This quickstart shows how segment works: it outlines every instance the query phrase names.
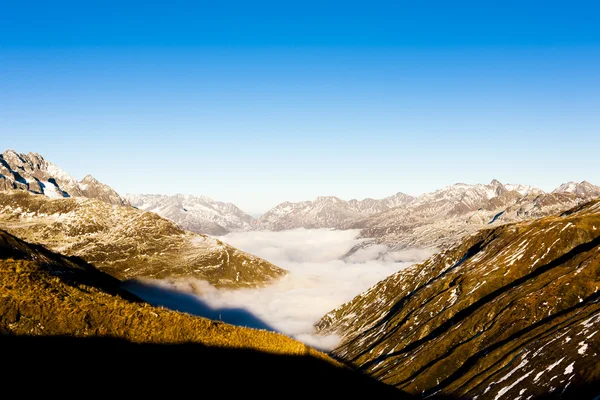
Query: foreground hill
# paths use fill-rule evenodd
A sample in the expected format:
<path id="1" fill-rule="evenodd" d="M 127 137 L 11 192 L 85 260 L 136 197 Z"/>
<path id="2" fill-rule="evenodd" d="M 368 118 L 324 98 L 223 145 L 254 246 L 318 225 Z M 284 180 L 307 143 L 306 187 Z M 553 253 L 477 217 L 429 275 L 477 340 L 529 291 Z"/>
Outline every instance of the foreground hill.
<path id="1" fill-rule="evenodd" d="M 0 230 L 0 345 L 6 361 L 10 360 L 10 367 L 3 372 L 3 384 L 29 392 L 57 393 L 63 396 L 84 391 L 141 394 L 168 394 L 188 392 L 193 387 L 195 391 L 258 394 L 281 394 L 281 390 L 293 388 L 294 393 L 373 393 L 381 395 L 403 394 L 343 367 L 325 355 L 290 338 L 272 332 L 243 328 L 150 306 L 120 289 L 119 281 L 77 258 L 68 258 L 36 245 L 30 245 Z"/>
<path id="2" fill-rule="evenodd" d="M 21 191 L 0 191 L 0 228 L 32 243 L 39 243 L 67 255 L 78 256 L 119 279 L 142 277 L 150 278 L 189 277 L 206 280 L 215 286 L 232 288 L 258 286 L 270 283 L 273 279 L 286 275 L 285 271 L 264 260 L 239 250 L 210 237 L 185 231 L 155 213 L 138 210 L 132 207 L 112 205 L 104 201 L 82 198 L 54 199 Z"/>
<path id="3" fill-rule="evenodd" d="M 147 195 L 127 195 L 126 197 L 130 204 L 142 210 L 155 212 L 161 216 L 174 222 L 183 229 L 198 233 L 213 235 L 224 235 L 229 232 L 249 229 L 254 218 L 241 210 L 233 204 L 220 202 L 214 200 L 204 196 L 191 196 L 178 194 L 173 196 L 145 194 Z"/>
<path id="4" fill-rule="evenodd" d="M 362 218 L 409 203 L 415 199 L 411 196 L 401 193 L 380 200 L 370 199 L 345 201 L 333 196 L 318 197 L 315 201 L 307 201 L 296 203 L 286 202 L 282 203 L 270 210 L 259 218 L 253 224 L 253 229 L 279 231 L 300 228 L 312 229 L 321 228 L 328 228 L 345 229 L 351 224 Z"/>
<path id="5" fill-rule="evenodd" d="M 36 153 L 20 154 L 11 149 L 0 154 L 0 190 L 11 190 L 16 189 L 28 191 L 37 194 L 42 194 L 51 198 L 78 197 L 92 198 L 118 205 L 126 205 L 127 201 L 122 198 L 110 187 L 98 181 L 89 174 L 79 182 L 66 172 Z"/>
<path id="6" fill-rule="evenodd" d="M 600 334 L 600 201 L 593 201 L 559 215 L 480 231 L 453 248 L 435 255 L 423 263 L 398 272 L 330 313 L 317 323 L 318 330 L 323 334 L 338 333 L 344 338 L 334 354 L 384 382 L 415 394 L 484 399 L 539 397 L 549 395 L 575 395 L 585 398 L 592 393 L 600 394 L 596 386 L 600 381 Z"/>

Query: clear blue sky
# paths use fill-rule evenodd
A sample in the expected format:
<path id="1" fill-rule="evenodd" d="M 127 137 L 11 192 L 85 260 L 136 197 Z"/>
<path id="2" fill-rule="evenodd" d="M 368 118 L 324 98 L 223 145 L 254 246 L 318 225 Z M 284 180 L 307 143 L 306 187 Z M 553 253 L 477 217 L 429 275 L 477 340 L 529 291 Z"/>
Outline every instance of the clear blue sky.
<path id="1" fill-rule="evenodd" d="M 0 148 L 39 152 L 80 179 L 89 172 L 123 193 L 177 193 L 202 194 L 233 203 L 255 214 L 283 201 L 311 199 L 319 195 L 335 195 L 345 198 L 383 197 L 401 191 L 415 195 L 457 182 L 519 181 L 549 190 L 565 181 L 586 179 L 600 185 L 600 5 L 593 1 L 411 1 L 185 2 L 175 0 L 160 2 L 60 1 L 0 2 Z"/>

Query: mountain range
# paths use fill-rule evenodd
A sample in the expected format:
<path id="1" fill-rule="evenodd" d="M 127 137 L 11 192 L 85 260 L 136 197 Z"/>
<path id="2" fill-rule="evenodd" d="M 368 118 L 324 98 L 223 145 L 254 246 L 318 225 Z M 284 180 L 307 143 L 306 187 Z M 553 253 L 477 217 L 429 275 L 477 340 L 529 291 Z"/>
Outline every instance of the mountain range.
<path id="1" fill-rule="evenodd" d="M 233 204 L 220 202 L 204 196 L 194 196 L 178 194 L 173 196 L 161 195 L 126 195 L 126 199 L 135 207 L 147 211 L 151 211 L 174 222 L 183 229 L 194 232 L 218 236 L 227 234 L 232 231 L 241 231 L 250 229 L 254 218 L 241 210 Z"/>
<path id="2" fill-rule="evenodd" d="M 345 201 L 333 196 L 318 197 L 315 201 L 306 201 L 297 203 L 285 202 L 280 204 L 259 217 L 252 225 L 252 229 L 277 231 L 301 228 L 311 229 L 322 228 L 330 228 L 343 229 L 360 219 L 386 211 L 390 209 L 408 204 L 415 199 L 411 196 L 402 193 L 398 193 L 392 196 L 379 200 L 369 198 L 362 200 L 355 200 Z"/>
<path id="3" fill-rule="evenodd" d="M 0 314 L 0 342 L 6 352 L 29 353 L 29 357 L 11 357 L 11 371 L 39 370 L 37 385 L 47 378 L 44 388 L 64 378 L 66 370 L 70 379 L 93 386 L 110 363 L 112 376 L 126 376 L 140 382 L 148 378 L 147 365 L 161 374 L 146 390 L 135 388 L 130 393 L 167 393 L 184 377 L 222 388 L 234 385 L 240 394 L 262 395 L 290 390 L 303 395 L 493 399 L 507 398 L 528 399 L 545 397 L 592 398 L 600 392 L 600 334 L 600 188 L 587 182 L 568 182 L 549 193 L 530 186 L 499 183 L 470 185 L 459 183 L 415 198 L 401 193 L 387 198 L 345 201 L 335 197 L 319 197 L 314 202 L 283 203 L 256 220 L 232 205 L 203 197 L 146 195 L 121 197 L 116 191 L 88 175 L 80 182 L 36 153 L 20 154 L 9 150 L 0 155 Z M 314 326 L 318 334 L 339 336 L 341 341 L 330 357 L 264 327 L 259 331 L 198 317 L 207 306 L 188 291 L 162 294 L 186 297 L 186 314 L 152 306 L 134 294 L 170 290 L 147 283 L 146 279 L 167 279 L 196 288 L 190 278 L 204 280 L 218 288 L 236 289 L 267 286 L 287 274 L 285 270 L 197 231 L 212 230 L 216 235 L 238 230 L 282 230 L 300 228 L 359 229 L 364 240 L 348 257 L 365 247 L 380 246 L 382 253 L 413 247 L 441 249 L 425 261 L 400 270 L 322 317 Z M 30 383 L 29 376 L 16 372 L 4 376 L 12 382 Z M 80 362 L 84 356 L 87 368 L 73 368 L 72 360 Z"/>
<path id="4" fill-rule="evenodd" d="M 429 223 L 435 221 L 454 218 L 464 218 L 471 224 L 486 224 L 495 221 L 509 221 L 515 218 L 535 217 L 545 213 L 552 214 L 556 209 L 567 208 L 576 203 L 600 196 L 600 188 L 587 182 L 563 184 L 550 194 L 530 186 L 515 184 L 503 184 L 494 179 L 489 185 L 458 183 L 430 193 L 415 197 L 401 193 L 379 200 L 370 199 L 345 201 L 335 197 L 319 197 L 314 201 L 307 201 L 296 203 L 284 202 L 259 217 L 253 225 L 254 230 L 283 230 L 301 228 L 364 229 L 363 237 L 381 237 L 391 233 L 389 226 L 396 226 L 406 223 Z M 493 212 L 517 205 L 506 212 L 507 215 L 499 216 Z"/>
<path id="5" fill-rule="evenodd" d="M 345 200 L 332 196 L 323 196 L 311 201 L 281 203 L 256 219 L 244 212 L 233 204 L 216 201 L 205 196 L 145 194 L 121 196 L 108 186 L 87 175 L 80 183 L 65 172 L 36 153 L 22 154 L 7 149 L 0 157 L 0 190 L 21 189 L 53 198 L 76 197 L 96 199 L 118 205 L 132 205 L 141 210 L 153 212 L 173 222 L 186 231 L 212 235 L 222 235 L 236 231 L 265 230 L 277 231 L 301 228 L 359 229 L 363 241 L 348 253 L 347 258 L 360 250 L 369 247 L 385 254 L 410 248 L 443 249 L 453 245 L 461 239 L 483 228 L 550 215 L 600 196 L 600 188 L 586 181 L 565 183 L 549 193 L 534 187 L 518 184 L 503 184 L 496 180 L 487 185 L 458 183 L 433 192 L 415 197 L 401 193 L 382 199 Z"/>
<path id="6" fill-rule="evenodd" d="M 494 179 L 490 184 L 469 185 L 460 183 L 429 193 L 423 194 L 404 207 L 398 207 L 357 222 L 350 227 L 361 230 L 361 236 L 367 239 L 360 247 L 383 244 L 391 251 L 409 248 L 446 248 L 456 243 L 462 238 L 484 228 L 551 215 L 595 198 L 600 197 L 600 188 L 587 182 L 565 184 L 550 193 L 526 185 L 503 184 Z"/>
<path id="7" fill-rule="evenodd" d="M 548 193 L 534 187 L 517 184 L 504 184 L 494 179 L 490 184 L 470 184 L 458 183 L 433 192 L 414 197 L 401 193 L 383 199 L 345 200 L 332 196 L 323 196 L 311 201 L 281 203 L 256 219 L 245 213 L 232 204 L 218 202 L 208 198 L 180 195 L 171 196 L 159 195 L 129 195 L 125 198 L 133 205 L 145 210 L 153 211 L 184 228 L 195 232 L 219 235 L 234 231 L 266 230 L 279 231 L 299 228 L 358 229 L 363 241 L 348 253 L 348 258 L 359 250 L 369 247 L 380 249 L 382 256 L 389 252 L 418 248 L 432 249 L 445 248 L 454 244 L 462 238 L 483 228 L 550 215 L 600 196 L 600 188 L 586 181 L 579 183 L 569 182 Z"/>
<path id="8" fill-rule="evenodd" d="M 551 215 L 600 196 L 600 188 L 585 181 L 579 183 L 571 182 L 561 185 L 549 194 L 535 187 L 518 184 L 505 184 L 495 180 L 487 184 L 470 184 L 458 183 L 433 192 L 414 197 L 400 193 L 381 200 L 370 199 L 345 201 L 335 197 L 320 197 L 313 201 L 280 204 L 256 220 L 251 228 L 257 230 L 282 230 L 302 228 L 358 229 L 363 241 L 347 253 L 346 258 L 352 258 L 355 253 L 367 248 L 380 253 L 381 258 L 406 249 L 445 249 L 457 243 L 463 238 L 485 228 Z"/>

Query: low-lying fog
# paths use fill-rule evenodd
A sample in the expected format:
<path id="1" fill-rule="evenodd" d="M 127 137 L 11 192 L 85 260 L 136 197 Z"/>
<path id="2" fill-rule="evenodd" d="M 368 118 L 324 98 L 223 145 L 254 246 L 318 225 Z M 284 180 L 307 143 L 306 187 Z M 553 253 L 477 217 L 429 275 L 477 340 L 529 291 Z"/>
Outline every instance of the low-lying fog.
<path id="1" fill-rule="evenodd" d="M 344 231 L 324 229 L 308 230 L 304 228 L 280 232 L 237 232 L 218 238 L 238 248 L 261 257 L 289 271 L 289 275 L 267 288 L 232 290 L 218 290 L 204 282 L 188 282 L 184 285 L 161 282 L 159 286 L 188 290 L 191 283 L 203 293 L 197 296 L 208 305 L 203 312 L 195 308 L 193 313 L 234 324 L 265 328 L 256 320 L 248 317 L 248 313 L 239 313 L 240 309 L 245 310 L 275 330 L 293 337 L 305 343 L 323 350 L 333 349 L 340 340 L 336 336 L 323 337 L 313 334 L 313 324 L 328 312 L 353 298 L 379 281 L 399 270 L 428 257 L 432 251 L 419 250 L 389 253 L 383 259 L 380 255 L 386 246 L 373 246 L 355 253 L 345 261 L 340 260 L 349 250 L 363 240 L 357 238 L 359 230 L 348 230 Z M 154 304 L 160 304 L 183 311 L 190 311 L 185 307 L 179 307 L 176 300 L 163 301 L 147 294 L 137 293 L 142 297 Z"/>

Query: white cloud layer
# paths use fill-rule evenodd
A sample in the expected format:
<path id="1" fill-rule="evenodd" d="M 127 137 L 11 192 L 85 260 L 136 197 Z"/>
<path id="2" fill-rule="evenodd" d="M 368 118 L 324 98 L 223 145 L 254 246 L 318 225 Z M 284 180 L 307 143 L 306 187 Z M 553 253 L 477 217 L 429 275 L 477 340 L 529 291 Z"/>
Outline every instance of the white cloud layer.
<path id="1" fill-rule="evenodd" d="M 363 239 L 357 239 L 358 230 L 295 229 L 281 232 L 238 232 L 219 238 L 238 248 L 261 257 L 289 271 L 289 275 L 267 288 L 234 290 L 218 290 L 204 282 L 194 281 L 161 282 L 159 286 L 173 288 L 181 292 L 194 293 L 209 306 L 205 311 L 205 316 L 220 319 L 226 322 L 242 325 L 252 325 L 235 319 L 244 309 L 276 330 L 323 350 L 333 349 L 339 343 L 339 338 L 334 336 L 325 337 L 313 334 L 313 324 L 328 312 L 353 298 L 376 283 L 399 270 L 425 258 L 433 252 L 429 250 L 415 250 L 387 253 L 387 247 L 378 245 L 359 250 L 346 261 L 340 259 Z M 162 303 L 166 306 L 189 312 L 185 306 L 178 306 L 172 298 L 167 301 L 155 299 L 154 303 Z"/>

